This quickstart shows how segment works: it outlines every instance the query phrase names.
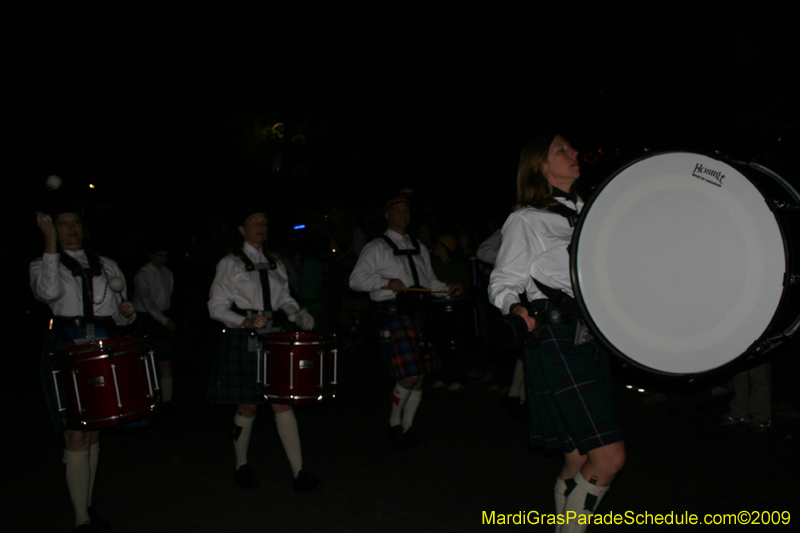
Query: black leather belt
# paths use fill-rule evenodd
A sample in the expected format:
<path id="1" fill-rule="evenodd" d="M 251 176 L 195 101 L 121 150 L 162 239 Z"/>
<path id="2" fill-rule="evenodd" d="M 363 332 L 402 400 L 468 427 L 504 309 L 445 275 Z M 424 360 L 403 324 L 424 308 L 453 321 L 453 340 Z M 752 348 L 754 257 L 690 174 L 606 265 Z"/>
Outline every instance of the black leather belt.
<path id="1" fill-rule="evenodd" d="M 54 326 L 66 328 L 84 328 L 86 324 L 84 317 L 54 317 Z M 108 328 L 117 326 L 112 317 L 94 317 L 93 322 L 96 327 L 101 327 Z"/>
<path id="2" fill-rule="evenodd" d="M 243 309 L 239 308 L 235 303 L 231 303 L 230 310 L 237 314 L 246 318 L 255 317 L 262 312 L 257 310 Z"/>

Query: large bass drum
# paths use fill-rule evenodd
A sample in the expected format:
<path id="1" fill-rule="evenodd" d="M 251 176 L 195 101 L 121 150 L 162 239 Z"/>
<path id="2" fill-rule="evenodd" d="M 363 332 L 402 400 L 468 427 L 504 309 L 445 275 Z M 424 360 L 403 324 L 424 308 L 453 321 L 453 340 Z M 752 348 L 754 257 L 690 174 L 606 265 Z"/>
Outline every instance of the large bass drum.
<path id="1" fill-rule="evenodd" d="M 740 357 L 759 354 L 775 347 L 798 329 L 800 310 L 796 270 L 800 245 L 798 241 L 800 196 L 786 181 L 769 169 L 754 163 L 747 164 L 695 153 L 667 152 L 645 156 L 625 166 L 605 181 L 580 215 L 573 240 L 571 271 L 576 297 L 590 328 L 611 351 L 648 370 L 666 374 L 698 374 L 719 368 Z"/>

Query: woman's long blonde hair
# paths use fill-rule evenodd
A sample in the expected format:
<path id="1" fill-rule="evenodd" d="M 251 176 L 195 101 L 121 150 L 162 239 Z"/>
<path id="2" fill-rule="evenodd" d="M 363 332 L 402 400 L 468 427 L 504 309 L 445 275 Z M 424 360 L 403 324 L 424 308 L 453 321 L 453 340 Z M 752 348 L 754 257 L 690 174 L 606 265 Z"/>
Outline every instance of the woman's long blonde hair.
<path id="1" fill-rule="evenodd" d="M 517 180 L 517 202 L 521 208 L 527 206 L 543 209 L 556 203 L 551 196 L 552 188 L 543 172 L 543 168 L 548 159 L 550 146 L 555 138 L 556 133 L 538 134 L 523 145 L 520 157 Z"/>

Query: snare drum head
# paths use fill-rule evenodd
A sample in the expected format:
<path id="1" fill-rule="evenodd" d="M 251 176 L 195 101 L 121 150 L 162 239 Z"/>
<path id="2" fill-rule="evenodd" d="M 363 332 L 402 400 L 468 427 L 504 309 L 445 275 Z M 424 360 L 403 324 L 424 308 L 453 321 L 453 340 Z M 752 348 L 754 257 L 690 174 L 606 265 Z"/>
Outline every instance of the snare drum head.
<path id="1" fill-rule="evenodd" d="M 576 295 L 594 331 L 617 353 L 648 369 L 669 374 L 695 374 L 718 368 L 746 352 L 766 331 L 776 312 L 782 296 L 787 257 L 780 226 L 762 194 L 747 177 L 727 163 L 700 154 L 677 152 L 652 155 L 629 165 L 607 180 L 585 209 L 578 224 L 571 266 Z"/>
<path id="2" fill-rule="evenodd" d="M 75 357 L 79 359 L 97 354 L 106 354 L 111 350 L 117 351 L 122 350 L 128 351 L 138 349 L 143 343 L 143 339 L 140 337 L 131 337 L 111 338 L 73 346 L 62 349 L 56 355 L 57 358 L 64 358 Z"/>
<path id="3" fill-rule="evenodd" d="M 276 332 L 267 334 L 262 337 L 265 344 L 286 345 L 294 344 L 305 345 L 331 344 L 335 341 L 332 335 L 326 334 L 303 332 Z"/>

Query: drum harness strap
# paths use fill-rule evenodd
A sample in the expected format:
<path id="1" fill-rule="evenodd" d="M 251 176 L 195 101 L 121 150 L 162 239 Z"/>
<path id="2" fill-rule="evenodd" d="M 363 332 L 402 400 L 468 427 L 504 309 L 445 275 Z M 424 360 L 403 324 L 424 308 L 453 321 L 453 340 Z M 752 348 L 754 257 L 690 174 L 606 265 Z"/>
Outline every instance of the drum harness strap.
<path id="1" fill-rule="evenodd" d="M 571 228 L 574 228 L 577 222 L 578 216 L 578 212 L 575 210 L 561 203 L 546 207 L 546 209 L 562 216 L 567 219 Z M 554 198 L 558 197 L 563 198 L 576 204 L 577 202 L 577 197 L 573 192 L 568 193 L 557 188 L 553 187 L 551 196 Z"/>
<path id="2" fill-rule="evenodd" d="M 581 318 L 582 314 L 575 298 L 570 296 L 562 290 L 551 288 L 533 277 L 534 283 L 544 295 L 564 311 L 571 316 L 576 325 L 575 345 L 579 345 L 592 340 L 591 334 Z M 570 227 L 574 228 L 578 218 L 577 211 L 563 204 L 559 203 L 546 209 L 560 215 L 567 219 Z M 553 188 L 552 197 L 561 197 L 576 202 L 578 198 L 572 193 L 567 193 L 557 188 Z M 567 250 L 571 252 L 571 244 Z"/>
<path id="3" fill-rule="evenodd" d="M 86 249 L 86 256 L 89 263 L 89 269 L 84 269 L 79 262 L 67 254 L 62 252 L 60 255 L 60 262 L 71 271 L 72 275 L 81 279 L 82 289 L 83 317 L 83 325 L 86 329 L 87 338 L 91 339 L 95 339 L 95 319 L 93 309 L 93 285 L 91 281 L 94 277 L 102 274 L 106 275 L 106 292 L 108 289 L 108 280 L 99 257 L 92 252 Z M 74 343 L 62 326 L 57 327 L 56 333 L 61 338 L 62 342 L 69 341 L 68 346 L 74 346 Z"/>
<path id="4" fill-rule="evenodd" d="M 256 265 L 243 252 L 235 255 L 244 262 L 246 272 L 258 271 L 262 293 L 263 311 L 268 313 L 272 311 L 271 302 L 271 295 L 268 274 L 269 270 L 273 270 L 277 269 L 277 262 L 271 257 L 267 256 L 268 263 L 260 263 Z M 240 309 L 232 303 L 231 309 L 240 314 Z"/>
<path id="5" fill-rule="evenodd" d="M 420 287 L 420 282 L 419 277 L 413 257 L 415 255 L 421 255 L 421 250 L 418 241 L 413 237 L 409 235 L 413 248 L 401 250 L 387 235 L 380 236 L 385 240 L 387 244 L 393 251 L 395 256 L 406 256 L 408 259 L 414 282 L 414 287 Z"/>
<path id="6" fill-rule="evenodd" d="M 248 343 L 248 351 L 255 351 L 256 346 L 255 339 L 258 334 L 263 332 L 272 331 L 278 321 L 285 321 L 284 313 L 280 311 L 273 311 L 271 305 L 271 294 L 268 274 L 270 270 L 277 270 L 277 263 L 272 257 L 266 255 L 268 263 L 264 263 L 254 264 L 251 259 L 244 254 L 243 252 L 233 254 L 244 262 L 246 272 L 258 271 L 262 293 L 263 308 L 261 311 L 240 309 L 234 302 L 230 305 L 230 310 L 246 318 L 251 314 L 263 313 L 263 315 L 269 319 L 265 327 L 259 330 L 252 330 L 250 333 L 250 340 Z"/>
<path id="7" fill-rule="evenodd" d="M 386 235 L 380 235 L 393 251 L 395 256 L 407 256 L 414 283 L 413 288 L 422 288 L 420 284 L 419 276 L 413 256 L 421 254 L 421 248 L 418 242 L 413 236 L 409 235 L 413 248 L 409 249 L 401 249 Z M 426 295 L 404 292 L 397 294 L 396 298 L 395 306 L 392 311 L 402 315 L 411 315 L 420 311 L 421 301 Z"/>

